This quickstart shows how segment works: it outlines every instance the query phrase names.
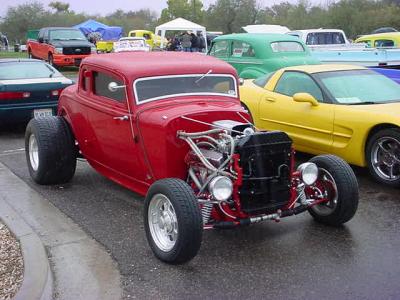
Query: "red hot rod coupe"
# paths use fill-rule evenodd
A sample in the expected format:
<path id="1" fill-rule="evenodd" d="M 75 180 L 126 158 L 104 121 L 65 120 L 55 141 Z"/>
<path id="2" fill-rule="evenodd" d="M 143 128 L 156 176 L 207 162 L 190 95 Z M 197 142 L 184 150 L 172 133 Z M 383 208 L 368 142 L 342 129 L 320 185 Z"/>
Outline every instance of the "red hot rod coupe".
<path id="1" fill-rule="evenodd" d="M 232 228 L 268 220 L 278 221 L 282 218 L 308 211 L 316 221 L 335 226 L 345 223 L 354 216 L 358 203 L 358 185 L 354 174 L 348 164 L 333 155 L 317 156 L 295 168 L 292 141 L 284 132 L 275 131 L 267 132 L 259 131 L 248 121 L 250 117 L 240 104 L 238 92 L 238 80 L 236 70 L 226 63 L 215 58 L 194 54 L 153 52 L 149 53 L 116 53 L 89 57 L 81 63 L 78 83 L 65 89 L 60 98 L 57 116 L 32 119 L 27 127 L 25 139 L 27 161 L 30 174 L 37 184 L 57 184 L 69 181 L 74 175 L 77 157 L 82 156 L 100 173 L 126 187 L 145 196 L 144 221 L 147 239 L 154 254 L 163 261 L 170 263 L 183 263 L 193 258 L 200 248 L 203 229 L 220 228 Z"/>

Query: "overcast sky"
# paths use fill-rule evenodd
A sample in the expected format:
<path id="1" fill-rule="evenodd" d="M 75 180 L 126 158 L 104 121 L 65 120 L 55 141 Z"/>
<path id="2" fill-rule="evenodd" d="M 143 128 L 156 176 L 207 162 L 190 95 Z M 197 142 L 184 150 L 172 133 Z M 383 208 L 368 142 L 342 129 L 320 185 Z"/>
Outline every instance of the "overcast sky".
<path id="1" fill-rule="evenodd" d="M 166 7 L 167 0 L 127 0 L 98 0 L 94 1 L 84 0 L 58 0 L 58 1 L 70 3 L 70 9 L 71 9 L 77 12 L 84 12 L 88 14 L 98 14 L 105 15 L 113 12 L 118 9 L 121 9 L 125 11 L 131 10 L 135 11 L 144 8 L 148 8 L 157 12 L 160 13 L 162 9 Z M 29 0 L 1 0 L 0 11 L 0 16 L 4 16 L 9 6 L 15 6 L 20 4 L 34 2 Z M 285 0 L 259 0 L 262 4 L 270 6 L 277 3 L 283 2 Z M 215 2 L 215 0 L 203 0 L 204 7 L 207 7 L 211 3 Z M 40 0 L 46 7 L 53 0 Z M 288 2 L 296 3 L 298 0 L 291 0 Z M 320 2 L 317 0 L 312 0 L 312 2 Z"/>

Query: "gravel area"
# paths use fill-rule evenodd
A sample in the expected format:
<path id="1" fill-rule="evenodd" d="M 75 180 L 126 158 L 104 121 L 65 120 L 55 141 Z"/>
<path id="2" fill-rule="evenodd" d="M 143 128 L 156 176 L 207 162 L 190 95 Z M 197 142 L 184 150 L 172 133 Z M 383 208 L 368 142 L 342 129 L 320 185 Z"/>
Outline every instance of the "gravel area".
<path id="1" fill-rule="evenodd" d="M 20 244 L 6 226 L 0 221 L 0 299 L 12 299 L 18 290 L 22 282 L 23 278 L 23 258 L 21 253 Z"/>

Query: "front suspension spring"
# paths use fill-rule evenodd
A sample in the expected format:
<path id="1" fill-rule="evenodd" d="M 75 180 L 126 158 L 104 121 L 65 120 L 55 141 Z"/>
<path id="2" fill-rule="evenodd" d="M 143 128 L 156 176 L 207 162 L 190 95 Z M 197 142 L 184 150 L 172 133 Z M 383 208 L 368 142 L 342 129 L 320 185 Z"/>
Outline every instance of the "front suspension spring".
<path id="1" fill-rule="evenodd" d="M 214 204 L 212 203 L 204 203 L 202 209 L 202 214 L 203 224 L 205 225 L 209 222 L 212 209 Z"/>

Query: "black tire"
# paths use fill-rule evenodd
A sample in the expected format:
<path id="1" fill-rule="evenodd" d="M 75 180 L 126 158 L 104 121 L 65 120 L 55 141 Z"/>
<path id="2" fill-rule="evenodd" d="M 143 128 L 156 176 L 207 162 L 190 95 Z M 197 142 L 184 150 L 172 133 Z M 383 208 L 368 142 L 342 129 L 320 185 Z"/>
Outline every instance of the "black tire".
<path id="1" fill-rule="evenodd" d="M 378 182 L 391 186 L 400 187 L 400 128 L 391 128 L 389 129 L 383 129 L 372 135 L 367 144 L 365 154 L 368 168 L 371 175 Z M 383 147 L 378 147 L 380 143 Z"/>
<path id="2" fill-rule="evenodd" d="M 32 178 L 36 183 L 44 185 L 53 184 L 61 184 L 70 181 L 75 173 L 76 165 L 77 152 L 75 144 L 75 140 L 67 122 L 62 117 L 56 116 L 43 118 L 33 119 L 28 123 L 25 134 L 25 148 L 26 156 L 29 172 Z M 37 156 L 34 155 L 32 149 L 37 149 Z M 30 146 L 30 143 L 36 143 L 37 147 Z"/>
<path id="3" fill-rule="evenodd" d="M 310 162 L 316 163 L 319 169 L 319 180 L 322 185 L 326 185 L 326 190 L 328 193 L 328 197 L 331 197 L 331 202 L 318 204 L 309 209 L 310 213 L 317 222 L 333 226 L 339 226 L 348 221 L 355 215 L 358 206 L 359 194 L 358 183 L 355 174 L 349 165 L 345 161 L 338 157 L 333 155 L 322 155 L 311 158 Z M 333 185 L 330 183 L 333 178 Z M 337 194 L 335 188 L 336 186 Z"/>
<path id="4" fill-rule="evenodd" d="M 56 65 L 54 63 L 54 59 L 52 54 L 50 53 L 49 52 L 48 58 L 48 62 L 52 67 L 56 68 Z"/>
<path id="5" fill-rule="evenodd" d="M 30 59 L 34 59 L 35 58 L 32 54 L 31 49 L 28 49 L 28 58 Z"/>
<path id="6" fill-rule="evenodd" d="M 175 264 L 181 264 L 186 262 L 195 257 L 201 247 L 203 227 L 201 212 L 197 200 L 192 190 L 183 180 L 170 178 L 160 180 L 152 184 L 146 196 L 144 211 L 144 225 L 148 242 L 155 256 L 166 263 Z M 152 231 L 156 225 L 151 230 L 149 222 L 149 209 L 154 208 L 155 203 L 164 195 L 172 205 L 176 217 L 177 229 L 176 240 L 169 249 L 162 249 L 158 244 L 156 235 Z M 158 228 L 162 225 L 158 223 Z"/>

